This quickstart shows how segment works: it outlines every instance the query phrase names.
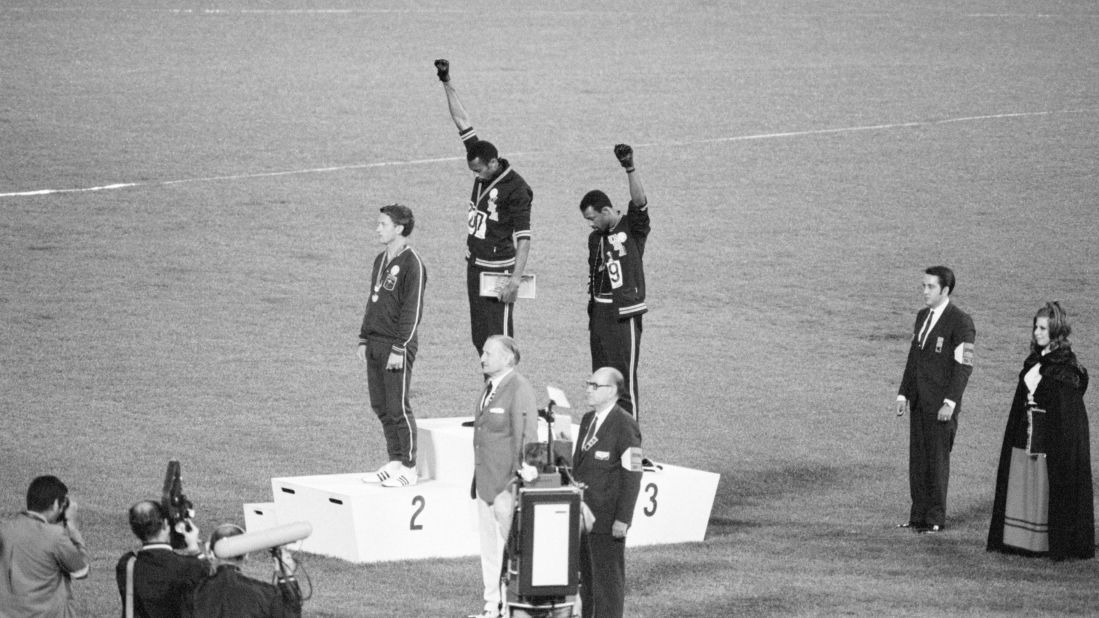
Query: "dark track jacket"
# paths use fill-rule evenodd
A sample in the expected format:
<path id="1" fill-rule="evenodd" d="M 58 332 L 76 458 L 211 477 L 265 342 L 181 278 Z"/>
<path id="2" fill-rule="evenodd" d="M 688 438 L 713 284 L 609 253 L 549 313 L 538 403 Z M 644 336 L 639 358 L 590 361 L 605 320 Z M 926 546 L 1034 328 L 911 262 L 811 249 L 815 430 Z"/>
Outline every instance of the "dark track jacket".
<path id="1" fill-rule="evenodd" d="M 359 337 L 360 343 L 366 344 L 367 339 L 377 339 L 391 344 L 393 353 L 402 354 L 407 349 L 414 355 L 416 351 L 418 326 L 422 318 L 424 289 L 427 281 L 427 274 L 419 255 L 410 247 L 406 247 L 391 261 L 386 262 L 386 251 L 381 252 L 375 259 L 372 269 L 370 295 L 367 301 Z"/>
<path id="2" fill-rule="evenodd" d="M 512 168 L 506 159 L 500 158 L 501 170 L 495 177 L 489 180 L 475 179 L 471 195 L 467 217 L 468 234 L 467 239 L 467 260 L 475 267 L 492 270 L 501 270 L 515 267 L 516 245 L 520 239 L 531 239 L 530 219 L 533 196 L 533 191 L 523 178 Z M 479 141 L 474 130 L 471 126 L 459 134 L 467 150 Z"/>
<path id="3" fill-rule="evenodd" d="M 614 227 L 605 232 L 593 231 L 588 238 L 589 258 L 589 305 L 602 303 L 613 304 L 619 319 L 627 319 L 647 312 L 643 257 L 646 241 L 651 229 L 647 206 L 639 207 L 631 201 L 625 214 Z"/>

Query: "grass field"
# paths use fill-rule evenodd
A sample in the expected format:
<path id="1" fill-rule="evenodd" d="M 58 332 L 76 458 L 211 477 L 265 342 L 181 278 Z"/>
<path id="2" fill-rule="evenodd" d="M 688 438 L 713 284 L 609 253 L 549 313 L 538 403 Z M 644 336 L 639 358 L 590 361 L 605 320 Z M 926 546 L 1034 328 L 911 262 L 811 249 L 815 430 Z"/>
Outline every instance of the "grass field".
<path id="1" fill-rule="evenodd" d="M 430 272 L 412 406 L 423 417 L 467 415 L 479 390 L 479 371 L 469 337 L 462 262 L 465 202 L 471 181 L 431 60 L 445 56 L 481 136 L 494 141 L 535 190 L 531 268 L 539 277 L 539 298 L 517 309 L 523 371 L 536 385 L 557 384 L 579 402 L 587 369 L 584 224 L 575 205 L 586 190 L 601 187 L 623 203 L 629 193 L 610 146 L 634 143 L 655 220 L 646 255 L 649 293 L 640 377 L 645 445 L 654 458 L 722 474 L 707 540 L 703 544 L 630 549 L 628 616 L 930 615 L 1087 614 L 1099 611 L 1096 562 L 1054 563 L 984 553 L 1000 439 L 1034 311 L 1047 299 L 1061 299 L 1075 317 L 1074 345 L 1084 364 L 1099 372 L 1099 213 L 1099 11 L 1094 2 L 953 1 L 607 2 L 212 0 L 204 3 L 6 0 L 0 10 L 0 516 L 19 511 L 30 478 L 52 472 L 70 484 L 94 555 L 93 575 L 73 587 L 88 616 L 118 615 L 113 562 L 135 543 L 123 519 L 128 504 L 157 494 L 166 460 L 178 457 L 202 527 L 242 518 L 241 503 L 269 499 L 271 476 L 345 472 L 375 467 L 384 448 L 353 353 L 373 254 L 376 207 L 399 199 L 417 212 L 414 242 Z M 891 415 L 924 266 L 946 262 L 959 274 L 956 301 L 975 317 L 978 354 L 954 450 L 948 533 L 929 539 L 893 530 L 907 515 L 907 422 Z M 362 566 L 311 556 L 306 563 L 317 587 L 308 616 L 460 616 L 480 606 L 476 558 Z"/>

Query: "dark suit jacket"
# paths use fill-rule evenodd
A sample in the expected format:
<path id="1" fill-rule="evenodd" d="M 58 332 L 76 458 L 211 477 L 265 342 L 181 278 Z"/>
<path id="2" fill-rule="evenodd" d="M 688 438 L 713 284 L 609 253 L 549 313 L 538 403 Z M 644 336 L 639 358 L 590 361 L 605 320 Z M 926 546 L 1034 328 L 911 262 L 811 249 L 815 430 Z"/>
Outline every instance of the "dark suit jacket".
<path id="1" fill-rule="evenodd" d="M 584 501 L 592 511 L 596 518 L 592 533 L 601 534 L 610 534 L 615 519 L 627 524 L 631 522 L 641 483 L 641 436 L 639 427 L 635 420 L 619 406 L 615 404 L 595 434 L 596 442 L 584 451 L 584 439 L 595 416 L 594 411 L 586 413 L 580 425 L 576 450 L 574 457 L 574 476 L 577 481 L 585 484 Z M 623 467 L 622 456 L 628 452 L 629 469 Z"/>
<path id="2" fill-rule="evenodd" d="M 177 554 L 168 544 L 146 545 L 141 551 L 125 553 L 116 564 L 116 578 L 123 609 L 126 603 L 127 564 L 131 556 L 137 555 L 133 577 L 134 615 L 139 618 L 151 617 L 172 618 L 181 616 L 181 606 L 185 598 L 198 583 L 207 577 L 209 568 L 206 562 L 196 557 Z"/>
<path id="3" fill-rule="evenodd" d="M 972 371 L 973 347 L 975 339 L 975 327 L 969 315 L 950 301 L 937 322 L 927 335 L 924 347 L 920 348 L 918 335 L 931 308 L 926 307 L 917 313 L 912 340 L 899 392 L 909 401 L 912 412 L 935 413 L 942 405 L 945 398 L 955 402 L 955 416 L 960 412 L 962 397 Z M 955 352 L 959 345 L 963 345 L 962 362 L 956 361 Z"/>
<path id="4" fill-rule="evenodd" d="M 283 598 L 279 588 L 272 584 L 253 579 L 242 574 L 236 565 L 219 565 L 214 574 L 201 582 L 187 600 L 181 614 L 187 618 L 299 618 L 301 614 L 300 607 Z"/>
<path id="5" fill-rule="evenodd" d="M 507 487 L 508 482 L 514 478 L 521 462 L 524 445 L 537 441 L 537 407 L 534 389 L 526 378 L 514 370 L 504 377 L 486 406 L 482 407 L 480 396 L 475 410 L 474 431 L 474 485 L 477 497 L 490 502 Z"/>

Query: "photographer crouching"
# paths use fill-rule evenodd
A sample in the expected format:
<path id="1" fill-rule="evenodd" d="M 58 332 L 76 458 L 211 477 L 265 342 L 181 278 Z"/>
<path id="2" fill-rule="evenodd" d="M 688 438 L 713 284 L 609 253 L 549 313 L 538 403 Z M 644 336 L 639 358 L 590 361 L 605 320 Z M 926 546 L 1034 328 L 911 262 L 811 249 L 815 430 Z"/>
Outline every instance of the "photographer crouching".
<path id="1" fill-rule="evenodd" d="M 302 602 L 301 593 L 294 575 L 296 568 L 293 558 L 285 547 L 277 547 L 270 550 L 273 558 L 277 575 L 275 585 L 247 577 L 240 570 L 247 553 L 217 558 L 215 573 L 199 583 L 191 595 L 187 597 L 182 616 L 187 617 L 203 618 L 216 617 L 254 618 L 300 618 Z M 218 541 L 244 534 L 244 530 L 235 524 L 227 523 L 217 527 L 211 536 L 209 543 L 209 552 L 216 555 Z"/>

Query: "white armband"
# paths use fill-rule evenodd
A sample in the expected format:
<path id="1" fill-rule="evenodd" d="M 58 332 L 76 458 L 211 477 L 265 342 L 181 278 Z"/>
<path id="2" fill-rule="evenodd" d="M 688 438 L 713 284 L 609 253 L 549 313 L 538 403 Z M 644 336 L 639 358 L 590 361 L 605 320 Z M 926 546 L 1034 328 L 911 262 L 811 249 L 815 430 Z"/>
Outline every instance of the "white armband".
<path id="1" fill-rule="evenodd" d="M 957 346 L 954 351 L 954 360 L 960 364 L 973 367 L 974 343 L 962 343 Z"/>
<path id="2" fill-rule="evenodd" d="M 639 447 L 630 447 L 623 452 L 621 458 L 621 464 L 624 469 L 633 472 L 642 472 L 642 449 Z"/>

